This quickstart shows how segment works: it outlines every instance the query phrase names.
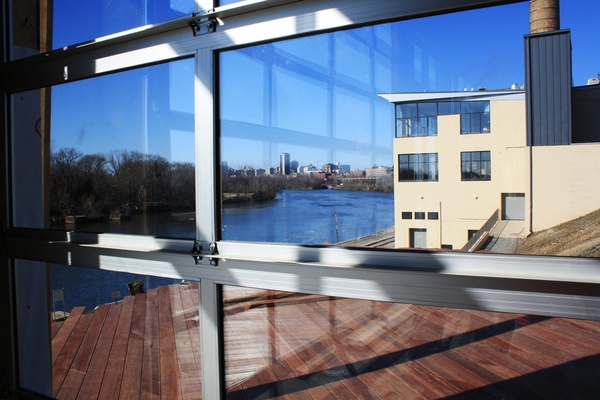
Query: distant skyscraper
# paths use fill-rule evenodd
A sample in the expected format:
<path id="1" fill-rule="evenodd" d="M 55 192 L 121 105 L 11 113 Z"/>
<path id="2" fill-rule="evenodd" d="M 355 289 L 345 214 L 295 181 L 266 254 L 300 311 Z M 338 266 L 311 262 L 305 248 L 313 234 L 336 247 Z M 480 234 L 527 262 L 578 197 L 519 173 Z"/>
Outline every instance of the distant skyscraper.
<path id="1" fill-rule="evenodd" d="M 280 158 L 280 171 L 282 175 L 289 175 L 290 173 L 290 154 L 288 153 L 281 153 Z"/>
<path id="2" fill-rule="evenodd" d="M 296 160 L 292 160 L 290 163 L 290 172 L 293 173 L 297 173 L 298 171 L 299 162 Z"/>

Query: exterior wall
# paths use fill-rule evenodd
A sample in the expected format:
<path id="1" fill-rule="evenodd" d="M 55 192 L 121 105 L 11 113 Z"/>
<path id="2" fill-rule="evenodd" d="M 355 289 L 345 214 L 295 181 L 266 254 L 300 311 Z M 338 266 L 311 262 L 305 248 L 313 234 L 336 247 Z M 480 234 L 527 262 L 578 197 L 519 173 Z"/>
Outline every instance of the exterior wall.
<path id="1" fill-rule="evenodd" d="M 491 133 L 483 134 L 460 135 L 460 115 L 438 116 L 438 135 L 429 137 L 394 138 L 394 158 L 396 247 L 408 247 L 410 243 L 409 230 L 413 228 L 427 228 L 427 248 L 440 248 L 442 244 L 452 245 L 454 249 L 460 249 L 467 243 L 469 230 L 478 230 L 496 210 L 501 208 L 502 193 L 525 193 L 526 202 L 529 202 L 529 150 L 526 146 L 525 123 L 525 107 L 524 100 L 496 100 L 490 102 Z M 439 182 L 398 182 L 399 171 L 398 155 L 413 153 L 438 153 Z M 491 151 L 491 181 L 462 181 L 460 153 L 464 151 Z M 439 212 L 439 220 L 414 220 L 414 212 Z M 402 220 L 402 211 L 413 212 L 413 220 Z"/>
<path id="2" fill-rule="evenodd" d="M 365 170 L 367 179 L 368 178 L 373 178 L 382 177 L 388 175 L 390 172 L 390 168 L 382 167 L 376 167 L 374 168 L 368 168 Z"/>
<path id="3" fill-rule="evenodd" d="M 578 144 L 567 146 L 533 147 L 533 160 L 534 164 L 533 173 L 533 231 L 539 231 L 576 218 L 596 210 L 600 209 L 600 155 L 600 144 Z"/>

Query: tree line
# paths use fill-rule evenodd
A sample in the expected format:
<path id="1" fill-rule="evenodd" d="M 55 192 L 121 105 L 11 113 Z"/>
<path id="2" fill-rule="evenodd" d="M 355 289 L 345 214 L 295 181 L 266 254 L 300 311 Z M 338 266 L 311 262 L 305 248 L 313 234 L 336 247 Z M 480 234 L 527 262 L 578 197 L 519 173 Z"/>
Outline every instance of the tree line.
<path id="1" fill-rule="evenodd" d="M 362 191 L 393 192 L 392 175 L 375 178 L 347 179 L 337 175 L 330 175 L 325 179 L 307 174 L 298 174 L 293 176 L 277 175 L 264 175 L 256 176 L 238 175 L 234 176 L 230 175 L 224 175 L 222 181 L 223 203 L 230 203 L 260 201 L 274 199 L 279 192 L 285 189 L 307 190 L 330 189 L 353 191 Z"/>
<path id="2" fill-rule="evenodd" d="M 64 148 L 52 153 L 50 169 L 50 215 L 53 221 L 62 223 L 67 216 L 84 216 L 97 219 L 118 218 L 142 211 L 154 211 L 180 209 L 193 209 L 195 205 L 195 166 L 191 163 L 171 162 L 165 158 L 157 155 L 148 155 L 136 151 L 116 150 L 109 153 L 85 154 L 73 148 Z M 338 176 L 329 176 L 327 180 L 308 175 L 300 174 L 296 176 L 273 175 L 253 176 L 224 176 L 221 182 L 222 188 L 222 199 L 224 203 L 236 202 L 273 200 L 279 192 L 285 189 L 316 189 L 331 188 L 345 190 L 392 192 L 393 188 L 391 176 L 377 179 L 344 179 Z"/>
<path id="3" fill-rule="evenodd" d="M 69 215 L 83 215 L 94 218 L 104 218 L 126 216 L 141 210 L 160 210 L 193 208 L 195 197 L 195 169 L 192 163 L 171 162 L 163 157 L 156 155 L 149 155 L 134 151 L 119 150 L 104 154 L 85 154 L 73 148 L 64 148 L 52 153 L 50 169 L 50 189 L 51 193 L 50 212 L 52 220 L 59 222 Z"/>

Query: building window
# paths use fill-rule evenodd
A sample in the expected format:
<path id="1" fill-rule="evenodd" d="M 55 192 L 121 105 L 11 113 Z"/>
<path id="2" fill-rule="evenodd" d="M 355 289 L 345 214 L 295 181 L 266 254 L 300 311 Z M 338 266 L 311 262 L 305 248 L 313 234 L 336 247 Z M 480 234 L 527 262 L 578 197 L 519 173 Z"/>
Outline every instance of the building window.
<path id="1" fill-rule="evenodd" d="M 472 181 L 476 180 L 483 181 L 487 181 L 491 180 L 491 155 L 490 151 L 477 151 L 475 152 L 461 152 L 461 176 L 463 181 Z"/>
<path id="2" fill-rule="evenodd" d="M 425 212 L 415 212 L 415 219 L 420 220 L 424 220 L 425 218 Z"/>
<path id="3" fill-rule="evenodd" d="M 412 219 L 412 212 L 402 212 L 401 216 L 403 220 L 404 219 Z"/>
<path id="4" fill-rule="evenodd" d="M 396 137 L 437 136 L 437 102 L 425 102 L 421 103 L 398 104 L 396 107 Z"/>
<path id="5" fill-rule="evenodd" d="M 469 102 L 461 102 L 461 134 L 490 133 L 490 112 L 489 101 L 473 101 Z"/>
<path id="6" fill-rule="evenodd" d="M 437 220 L 439 219 L 439 215 L 438 212 L 428 212 L 428 214 L 427 218 L 430 220 Z"/>
<path id="7" fill-rule="evenodd" d="M 399 154 L 399 181 L 438 181 L 438 153 L 426 153 L 424 154 Z"/>

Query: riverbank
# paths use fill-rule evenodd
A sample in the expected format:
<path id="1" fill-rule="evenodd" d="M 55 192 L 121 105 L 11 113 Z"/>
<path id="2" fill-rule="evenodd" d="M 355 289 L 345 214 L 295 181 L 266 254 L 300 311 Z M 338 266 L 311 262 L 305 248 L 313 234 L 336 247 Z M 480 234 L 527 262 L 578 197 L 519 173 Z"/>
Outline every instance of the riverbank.
<path id="1" fill-rule="evenodd" d="M 335 244 L 335 246 L 348 247 L 372 247 L 395 248 L 395 227 L 394 226 L 378 232 L 374 234 L 348 240 L 341 242 Z"/>

